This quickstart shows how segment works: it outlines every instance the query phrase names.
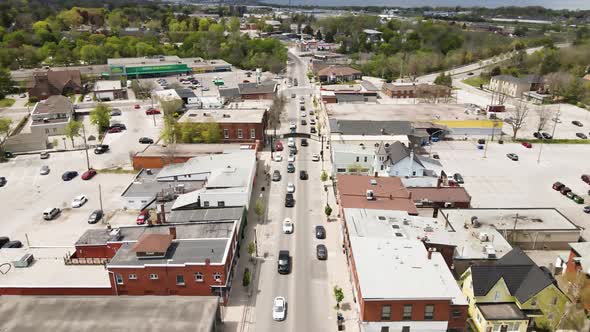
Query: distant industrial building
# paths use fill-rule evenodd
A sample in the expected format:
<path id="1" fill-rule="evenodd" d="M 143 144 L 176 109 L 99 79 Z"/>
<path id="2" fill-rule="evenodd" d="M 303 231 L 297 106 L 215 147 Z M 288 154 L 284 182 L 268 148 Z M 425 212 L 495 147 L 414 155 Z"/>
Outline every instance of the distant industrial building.
<path id="1" fill-rule="evenodd" d="M 122 77 L 134 78 L 177 75 L 187 75 L 193 73 L 231 71 L 231 65 L 223 60 L 205 60 L 201 58 L 180 58 L 177 56 L 155 56 L 151 57 L 129 58 L 120 58 L 108 59 L 109 76 L 114 77 Z"/>

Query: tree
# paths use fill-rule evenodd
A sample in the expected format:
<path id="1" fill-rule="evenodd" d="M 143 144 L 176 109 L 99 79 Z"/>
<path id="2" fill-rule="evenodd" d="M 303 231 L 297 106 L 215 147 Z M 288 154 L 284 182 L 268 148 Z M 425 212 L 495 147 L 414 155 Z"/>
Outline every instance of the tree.
<path id="1" fill-rule="evenodd" d="M 100 103 L 95 107 L 95 109 L 90 112 L 90 121 L 92 124 L 97 126 L 99 133 L 104 133 L 109 126 L 111 115 L 110 116 L 111 108 L 108 104 Z"/>
<path id="2" fill-rule="evenodd" d="M 178 100 L 159 100 L 160 106 L 163 114 L 164 122 L 164 126 L 162 130 L 161 135 L 165 143 L 169 144 L 174 143 L 177 138 L 179 134 L 179 130 L 176 119 L 175 115 L 182 106 L 182 101 Z"/>
<path id="3" fill-rule="evenodd" d="M 256 243 L 254 241 L 250 241 L 247 248 L 248 252 L 249 256 L 250 254 L 250 259 L 252 259 L 256 253 L 257 249 L 256 247 Z"/>
<path id="4" fill-rule="evenodd" d="M 321 41 L 323 38 L 322 34 L 320 29 L 319 28 L 316 32 L 316 40 Z"/>
<path id="5" fill-rule="evenodd" d="M 280 129 L 281 119 L 285 111 L 286 99 L 282 94 L 278 94 L 274 96 L 273 101 L 269 109 L 269 115 L 268 113 L 267 123 L 268 127 L 274 130 L 274 136 L 276 136 L 276 132 L 279 127 Z"/>
<path id="6" fill-rule="evenodd" d="M 1 137 L 0 143 L 0 147 L 2 147 L 3 146 L 10 131 L 10 128 L 12 123 L 12 119 L 3 117 L 0 117 L 0 139 Z"/>
<path id="7" fill-rule="evenodd" d="M 311 25 L 308 24 L 303 28 L 302 33 L 305 34 L 312 35 L 314 34 L 313 27 L 312 29 Z"/>
<path id="8" fill-rule="evenodd" d="M 492 68 L 489 75 L 491 76 L 489 77 L 493 77 L 496 76 L 501 75 L 501 68 L 498 66 L 496 66 Z"/>
<path id="9" fill-rule="evenodd" d="M 245 268 L 243 278 L 243 286 L 246 287 L 250 284 L 251 280 L 251 273 L 249 269 L 250 268 Z"/>
<path id="10" fill-rule="evenodd" d="M 334 296 L 337 303 L 336 308 L 338 309 L 340 308 L 340 304 L 343 300 L 344 298 L 344 294 L 342 288 L 338 287 L 339 286 L 334 286 L 333 291 Z"/>
<path id="11" fill-rule="evenodd" d="M 451 74 L 446 75 L 446 73 L 445 72 L 441 72 L 435 79 L 434 82 L 435 84 L 442 85 L 449 87 L 453 86 L 452 85 L 452 79 Z"/>
<path id="12" fill-rule="evenodd" d="M 586 317 L 584 309 L 590 306 L 590 285 L 587 279 L 586 273 L 577 272 L 567 272 L 557 278 L 560 288 L 569 299 L 564 305 L 555 305 L 551 307 L 554 309 L 553 316 L 553 320 L 550 320 L 546 329 L 554 331 L 562 329 L 581 331 L 585 325 Z"/>
<path id="13" fill-rule="evenodd" d="M 326 204 L 325 209 L 324 211 L 327 217 L 329 218 L 333 210 L 332 209 L 330 205 L 328 204 Z"/>
<path id="14" fill-rule="evenodd" d="M 545 127 L 547 123 L 551 116 L 551 114 L 550 110 L 542 105 L 536 108 L 536 114 L 538 118 L 537 132 L 541 132 Z"/>
<path id="15" fill-rule="evenodd" d="M 261 219 L 264 214 L 264 208 L 265 210 L 264 203 L 260 198 L 256 200 L 256 201 L 254 209 L 255 214 L 258 216 L 259 220 Z"/>
<path id="16" fill-rule="evenodd" d="M 322 172 L 320 178 L 321 181 L 324 182 L 328 179 L 328 175 L 326 171 L 327 170 L 322 170 Z"/>
<path id="17" fill-rule="evenodd" d="M 515 140 L 517 136 L 518 131 L 521 129 L 524 124 L 529 112 L 529 108 L 524 102 L 520 101 L 515 108 L 507 112 L 509 116 L 505 121 L 508 125 L 509 124 L 512 129 L 513 133 L 512 139 Z"/>
<path id="18" fill-rule="evenodd" d="M 66 125 L 64 129 L 64 135 L 69 138 L 71 139 L 72 147 L 73 149 L 74 145 L 74 137 L 80 136 L 80 131 L 82 127 L 82 123 L 78 121 L 73 120 L 66 124 Z"/>
<path id="19" fill-rule="evenodd" d="M 14 83 L 11 78 L 11 75 L 9 70 L 5 68 L 0 68 L 0 99 L 4 99 L 6 95 L 10 93 L 14 85 Z"/>

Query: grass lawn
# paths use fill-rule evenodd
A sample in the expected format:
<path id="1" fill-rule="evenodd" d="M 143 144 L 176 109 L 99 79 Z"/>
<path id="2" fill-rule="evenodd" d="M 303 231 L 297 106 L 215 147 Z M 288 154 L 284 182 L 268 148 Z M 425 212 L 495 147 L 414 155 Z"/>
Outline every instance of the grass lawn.
<path id="1" fill-rule="evenodd" d="M 489 84 L 489 80 L 481 77 L 482 76 L 474 76 L 461 81 L 464 83 L 472 86 L 478 88 L 480 88 L 480 85 L 485 85 Z"/>
<path id="2" fill-rule="evenodd" d="M 516 139 L 516 142 L 529 142 L 535 144 L 542 144 L 540 143 L 547 144 L 590 144 L 590 140 L 588 139 L 548 139 L 544 140 L 538 139 Z"/>
<path id="3" fill-rule="evenodd" d="M 7 98 L 3 99 L 0 99 L 0 107 L 8 107 L 12 106 L 15 102 L 15 99 Z"/>

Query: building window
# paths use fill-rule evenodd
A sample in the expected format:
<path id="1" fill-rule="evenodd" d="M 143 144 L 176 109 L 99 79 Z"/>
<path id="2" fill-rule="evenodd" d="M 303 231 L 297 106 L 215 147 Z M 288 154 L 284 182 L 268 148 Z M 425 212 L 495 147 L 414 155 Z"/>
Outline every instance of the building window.
<path id="1" fill-rule="evenodd" d="M 229 130 L 227 129 L 223 129 L 224 138 L 227 139 L 229 138 Z"/>
<path id="2" fill-rule="evenodd" d="M 204 207 L 209 207 L 209 201 L 204 201 L 203 203 Z"/>
<path id="3" fill-rule="evenodd" d="M 412 318 L 412 305 L 404 305 L 403 310 L 403 315 L 402 320 L 411 320 Z"/>
<path id="4" fill-rule="evenodd" d="M 359 162 L 360 158 L 358 155 L 356 158 L 356 162 Z"/>
<path id="5" fill-rule="evenodd" d="M 364 162 L 367 162 L 368 161 L 368 157 L 366 155 L 364 158 Z"/>
<path id="6" fill-rule="evenodd" d="M 425 306 L 424 319 L 427 320 L 432 320 L 434 315 L 434 305 L 427 305 Z"/>
<path id="7" fill-rule="evenodd" d="M 53 132 L 56 133 L 57 132 L 57 128 L 53 128 Z"/>
<path id="8" fill-rule="evenodd" d="M 197 272 L 196 274 L 195 272 L 195 281 L 198 282 L 203 282 L 203 274 L 201 272 Z"/>
<path id="9" fill-rule="evenodd" d="M 456 309 L 452 311 L 452 317 L 455 318 L 460 318 L 462 315 L 461 311 Z"/>
<path id="10" fill-rule="evenodd" d="M 344 168 L 338 168 L 337 171 L 338 173 L 342 173 L 346 172 L 346 169 Z"/>
<path id="11" fill-rule="evenodd" d="M 185 283 L 184 276 L 180 274 L 176 276 L 176 284 L 179 285 L 185 285 Z"/>
<path id="12" fill-rule="evenodd" d="M 380 170 L 383 170 L 384 169 L 384 165 L 380 165 Z"/>
<path id="13" fill-rule="evenodd" d="M 119 285 L 123 285 L 124 283 L 123 276 L 120 274 L 115 274 L 116 279 L 116 283 Z"/>
<path id="14" fill-rule="evenodd" d="M 241 138 L 239 139 L 243 138 L 243 135 L 241 127 L 239 130 L 238 128 L 238 138 Z"/>
<path id="15" fill-rule="evenodd" d="M 391 306 L 389 305 L 382 305 L 381 320 L 390 320 L 391 316 Z"/>
<path id="16" fill-rule="evenodd" d="M 410 332 L 410 327 L 408 326 L 403 326 L 402 328 L 402 332 Z"/>
<path id="17" fill-rule="evenodd" d="M 129 274 L 128 277 L 129 280 L 137 280 L 137 275 L 135 274 Z"/>
<path id="18" fill-rule="evenodd" d="M 158 280 L 158 274 L 152 273 L 153 274 L 149 274 L 151 275 L 149 276 L 151 280 Z"/>
<path id="19" fill-rule="evenodd" d="M 500 300 L 500 292 L 498 291 L 496 291 L 494 297 L 494 302 L 496 302 Z"/>
<path id="20" fill-rule="evenodd" d="M 213 274 L 213 277 L 216 282 L 221 282 L 221 273 L 220 273 L 217 272 Z"/>
<path id="21" fill-rule="evenodd" d="M 225 202 L 223 201 L 218 201 L 217 205 L 219 206 L 217 207 L 225 207 Z"/>
<path id="22" fill-rule="evenodd" d="M 253 127 L 250 131 L 250 135 L 251 139 L 255 139 L 256 137 L 256 131 Z"/>
<path id="23" fill-rule="evenodd" d="M 382 326 L 380 330 L 380 332 L 388 332 L 390 331 L 388 326 Z"/>

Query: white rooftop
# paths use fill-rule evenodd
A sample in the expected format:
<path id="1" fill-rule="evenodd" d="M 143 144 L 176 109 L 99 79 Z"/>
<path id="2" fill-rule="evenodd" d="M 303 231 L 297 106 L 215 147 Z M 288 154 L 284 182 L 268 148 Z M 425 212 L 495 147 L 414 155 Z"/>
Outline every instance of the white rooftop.
<path id="1" fill-rule="evenodd" d="M 574 230 L 580 229 L 557 210 L 553 208 L 513 209 L 477 209 L 447 209 L 441 210 L 447 217 L 450 223 L 463 227 L 463 224 L 470 223 L 473 216 L 477 217 L 480 224 L 484 227 L 492 227 L 498 230 L 541 230 L 545 231 Z"/>
<path id="2" fill-rule="evenodd" d="M 5 248 L 0 251 L 0 264 L 7 263 L 11 263 L 11 267 L 6 274 L 0 274 L 0 288 L 44 287 L 49 288 L 63 287 L 68 288 L 82 287 L 87 288 L 110 288 L 110 284 L 107 270 L 101 265 L 65 265 L 64 258 L 69 253 L 74 253 L 75 247 L 70 248 L 27 248 L 9 249 Z M 17 261 L 27 253 L 33 254 L 34 258 L 34 262 L 28 267 L 22 268 L 16 268 L 12 262 Z"/>
<path id="3" fill-rule="evenodd" d="M 212 121 L 218 123 L 253 123 L 257 124 L 262 123 L 266 109 L 189 109 L 179 120 L 179 122 L 192 122 L 199 123 Z M 249 133 L 245 133 L 245 135 L 249 135 Z"/>
<path id="4" fill-rule="evenodd" d="M 416 240 L 377 238 L 369 238 L 350 236 L 352 250 L 362 295 L 365 301 L 386 299 L 391 300 L 450 300 L 455 305 L 467 305 L 466 301 L 444 260 L 441 254 L 437 252 L 433 253 L 431 259 L 428 259 L 428 252 L 422 243 Z"/>
<path id="5" fill-rule="evenodd" d="M 152 92 L 152 94 L 155 98 L 157 100 L 169 101 L 174 100 L 182 100 L 182 99 L 178 94 L 175 89 L 167 89 L 163 90 L 156 90 Z"/>
<path id="6" fill-rule="evenodd" d="M 104 91 L 121 90 L 122 86 L 121 85 L 121 81 L 119 80 L 107 80 L 103 81 L 96 81 L 94 91 Z"/>
<path id="7" fill-rule="evenodd" d="M 210 173 L 215 170 L 224 169 L 229 167 L 238 168 L 245 168 L 249 170 L 248 175 L 255 170 L 256 151 L 252 150 L 239 150 L 221 154 L 198 156 L 190 159 L 184 163 L 180 164 L 166 165 L 157 175 L 157 179 L 160 181 L 169 179 L 175 176 L 184 180 L 202 180 L 208 178 Z M 194 175 L 202 175 L 200 176 L 192 176 Z"/>

